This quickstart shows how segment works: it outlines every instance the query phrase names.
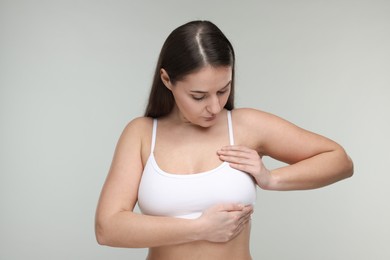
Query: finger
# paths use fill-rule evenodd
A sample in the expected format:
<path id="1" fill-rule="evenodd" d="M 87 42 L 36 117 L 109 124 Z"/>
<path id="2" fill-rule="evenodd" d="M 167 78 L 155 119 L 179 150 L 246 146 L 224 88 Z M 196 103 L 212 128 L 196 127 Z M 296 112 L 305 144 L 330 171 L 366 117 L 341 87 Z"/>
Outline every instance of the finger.
<path id="1" fill-rule="evenodd" d="M 226 160 L 252 160 L 256 158 L 250 158 L 252 157 L 248 154 L 241 153 L 237 152 L 230 152 L 226 153 L 220 153 L 218 154 L 221 160 L 223 157 Z"/>
<path id="2" fill-rule="evenodd" d="M 242 216 L 241 218 L 245 219 L 250 218 L 253 213 L 253 208 L 252 206 L 248 206 L 247 208 L 246 206 L 242 212 Z"/>
<path id="3" fill-rule="evenodd" d="M 253 207 L 251 206 L 245 206 L 243 210 L 242 211 L 238 213 L 237 217 L 238 223 L 247 222 L 251 215 L 252 215 L 253 211 Z"/>
<path id="4" fill-rule="evenodd" d="M 253 165 L 240 163 L 235 163 L 229 162 L 230 167 L 231 167 L 237 170 L 249 173 L 249 171 L 250 173 L 252 169 L 253 171 Z"/>
<path id="5" fill-rule="evenodd" d="M 234 231 L 234 233 L 231 238 L 232 239 L 233 239 L 239 235 L 243 230 L 244 229 L 244 225 L 239 225 Z"/>
<path id="6" fill-rule="evenodd" d="M 237 145 L 227 145 L 229 146 L 224 146 L 220 149 L 223 151 L 242 151 L 247 152 L 251 151 L 251 149 L 245 146 Z"/>
<path id="7" fill-rule="evenodd" d="M 248 212 L 253 213 L 254 207 L 254 205 L 252 204 L 248 204 L 250 205 L 245 205 L 245 210 L 248 210 Z"/>
<path id="8" fill-rule="evenodd" d="M 240 234 L 246 226 L 248 222 L 248 220 L 246 221 L 244 221 L 238 224 L 235 230 L 234 234 L 232 238 L 233 238 Z"/>
<path id="9" fill-rule="evenodd" d="M 246 158 L 242 158 L 229 156 L 222 156 L 221 154 L 220 159 L 223 161 L 228 162 L 232 164 L 241 164 L 250 166 L 253 165 L 253 161 L 252 163 L 251 160 Z"/>
<path id="10" fill-rule="evenodd" d="M 253 151 L 247 150 L 237 150 L 225 149 L 221 149 L 217 151 L 217 154 L 222 155 L 226 155 L 240 157 L 248 157 L 252 156 L 251 152 Z"/>
<path id="11" fill-rule="evenodd" d="M 221 151 L 223 152 L 218 152 L 218 154 L 221 160 L 230 161 L 238 163 L 242 163 L 246 161 L 253 161 L 258 160 L 259 156 L 257 154 L 253 154 L 244 152 L 232 151 Z"/>
<path id="12" fill-rule="evenodd" d="M 248 204 L 250 205 L 245 205 L 243 211 L 249 214 L 253 213 L 253 210 L 254 208 L 252 204 Z"/>
<path id="13" fill-rule="evenodd" d="M 223 204 L 219 205 L 220 212 L 221 211 L 242 211 L 245 207 L 245 206 L 241 204 L 231 203 L 226 203 L 228 204 Z"/>
<path id="14" fill-rule="evenodd" d="M 220 150 L 216 152 L 220 157 L 229 158 L 233 158 L 231 157 L 246 159 L 255 160 L 259 159 L 259 155 L 256 151 L 252 150 L 247 151 L 235 150 Z"/>
<path id="15" fill-rule="evenodd" d="M 222 161 L 224 161 L 228 162 L 232 164 L 240 164 L 255 167 L 259 166 L 259 161 L 260 159 L 258 155 L 252 155 L 252 157 L 246 156 L 240 156 L 230 155 L 220 154 L 219 156 Z"/>
<path id="16" fill-rule="evenodd" d="M 241 225 L 245 225 L 250 222 L 252 218 L 252 214 L 248 214 L 246 215 L 240 219 L 239 224 L 239 225 L 243 226 Z"/>
<path id="17" fill-rule="evenodd" d="M 247 172 L 247 173 L 256 172 L 258 167 L 257 168 L 257 164 L 254 162 L 242 160 L 226 160 L 224 161 L 228 162 L 230 167 L 240 171 Z"/>

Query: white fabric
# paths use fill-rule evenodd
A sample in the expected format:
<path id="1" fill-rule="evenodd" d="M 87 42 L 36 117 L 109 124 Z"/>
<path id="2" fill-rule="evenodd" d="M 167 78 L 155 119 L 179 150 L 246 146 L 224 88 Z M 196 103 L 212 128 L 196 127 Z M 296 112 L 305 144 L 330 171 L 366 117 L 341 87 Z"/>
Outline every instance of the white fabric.
<path id="1" fill-rule="evenodd" d="M 256 186 L 252 177 L 247 173 L 231 168 L 227 162 L 223 162 L 217 167 L 208 171 L 192 174 L 174 174 L 163 171 L 158 165 L 153 154 L 155 142 L 157 126 L 157 119 L 154 119 L 151 153 L 145 166 L 139 188 L 138 197 L 138 203 L 142 213 L 147 215 L 164 216 L 193 219 L 199 217 L 203 211 L 213 205 L 224 203 L 239 203 L 245 205 L 254 204 L 256 199 Z M 228 111 L 228 123 L 230 144 L 234 144 L 233 133 L 230 111 Z"/>

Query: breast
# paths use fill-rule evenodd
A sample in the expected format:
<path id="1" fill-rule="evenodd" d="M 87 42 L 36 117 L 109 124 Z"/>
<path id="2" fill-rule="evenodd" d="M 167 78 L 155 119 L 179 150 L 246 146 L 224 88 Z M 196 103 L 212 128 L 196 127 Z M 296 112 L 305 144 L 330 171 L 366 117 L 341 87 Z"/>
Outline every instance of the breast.
<path id="1" fill-rule="evenodd" d="M 216 204 L 231 203 L 235 203 L 247 205 L 254 204 L 256 200 L 256 186 L 253 178 L 246 173 L 231 168 L 228 163 L 223 163 L 218 167 L 210 171 L 195 174 L 185 175 L 172 174 L 162 171 L 158 166 L 155 161 L 149 158 L 144 170 L 139 188 L 138 197 L 138 204 L 140 209 L 143 214 L 159 216 L 168 216 L 193 219 L 198 217 L 208 208 Z"/>

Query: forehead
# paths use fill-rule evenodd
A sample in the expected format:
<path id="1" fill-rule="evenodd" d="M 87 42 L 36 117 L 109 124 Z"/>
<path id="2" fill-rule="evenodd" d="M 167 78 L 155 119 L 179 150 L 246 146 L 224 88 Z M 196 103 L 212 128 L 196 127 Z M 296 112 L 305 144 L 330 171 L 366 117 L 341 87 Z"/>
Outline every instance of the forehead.
<path id="1" fill-rule="evenodd" d="M 191 87 L 203 88 L 214 87 L 220 88 L 226 86 L 232 78 L 232 67 L 229 66 L 217 67 L 206 66 L 201 69 L 186 76 L 181 80 L 176 83 L 181 83 L 187 85 Z"/>

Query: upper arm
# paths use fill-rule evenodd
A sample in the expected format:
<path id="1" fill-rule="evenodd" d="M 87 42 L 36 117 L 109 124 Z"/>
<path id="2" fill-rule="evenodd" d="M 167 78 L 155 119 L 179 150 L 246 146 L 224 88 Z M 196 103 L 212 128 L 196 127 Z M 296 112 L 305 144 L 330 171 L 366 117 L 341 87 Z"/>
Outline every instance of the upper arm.
<path id="1" fill-rule="evenodd" d="M 333 151 L 337 149 L 343 149 L 337 143 L 325 137 L 301 128 L 281 118 L 271 114 L 252 109 L 245 109 L 239 113 L 241 113 L 240 120 L 243 127 L 242 128 L 241 132 L 247 132 L 244 136 L 248 137 L 248 145 L 259 152 L 260 155 L 269 156 L 280 161 L 290 164 L 306 159 L 321 153 Z"/>
<path id="2" fill-rule="evenodd" d="M 141 153 L 142 147 L 142 133 L 146 132 L 147 128 L 151 128 L 147 118 L 138 118 L 128 124 L 121 135 L 117 144 L 110 169 L 101 193 L 97 213 L 97 217 L 110 216 L 121 211 L 132 211 L 137 201 L 138 189 L 143 170 L 143 166 Z"/>

